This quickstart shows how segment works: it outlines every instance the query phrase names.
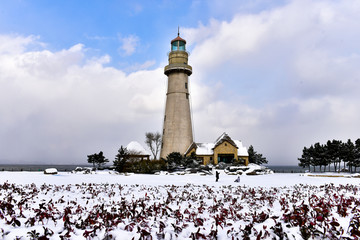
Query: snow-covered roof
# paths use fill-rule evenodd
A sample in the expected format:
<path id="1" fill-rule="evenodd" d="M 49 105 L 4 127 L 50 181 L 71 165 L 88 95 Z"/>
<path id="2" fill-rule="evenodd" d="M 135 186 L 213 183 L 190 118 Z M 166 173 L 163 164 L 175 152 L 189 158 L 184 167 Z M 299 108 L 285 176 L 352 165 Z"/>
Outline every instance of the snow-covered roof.
<path id="1" fill-rule="evenodd" d="M 238 148 L 238 156 L 248 156 L 248 152 L 246 148 L 246 146 L 245 148 L 240 140 L 233 140 L 237 146 Z"/>
<path id="2" fill-rule="evenodd" d="M 216 147 L 221 144 L 225 141 L 226 141 L 235 147 L 237 147 L 234 141 L 224 132 L 215 142 L 215 146 L 213 147 Z"/>
<path id="3" fill-rule="evenodd" d="M 130 152 L 134 152 L 141 155 L 150 155 L 150 154 L 141 144 L 136 141 L 131 141 L 126 147 L 126 149 Z"/>
<path id="4" fill-rule="evenodd" d="M 224 133 L 213 143 L 196 143 L 196 154 L 199 155 L 213 155 L 213 149 L 215 148 L 223 142 L 223 141 L 227 141 L 238 148 L 238 156 L 248 156 L 248 153 L 246 147 L 245 148 L 240 140 L 234 140 L 229 137 L 226 133 Z"/>
<path id="5" fill-rule="evenodd" d="M 213 155 L 213 153 L 214 143 L 197 143 L 196 146 L 197 144 L 196 154 L 199 155 Z"/>

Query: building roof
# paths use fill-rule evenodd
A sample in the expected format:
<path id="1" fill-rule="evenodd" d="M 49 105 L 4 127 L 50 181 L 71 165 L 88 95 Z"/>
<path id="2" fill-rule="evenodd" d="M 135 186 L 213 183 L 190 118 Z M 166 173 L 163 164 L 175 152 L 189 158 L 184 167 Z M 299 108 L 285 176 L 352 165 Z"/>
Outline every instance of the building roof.
<path id="1" fill-rule="evenodd" d="M 214 153 L 214 148 L 215 148 L 219 145 L 225 141 L 229 142 L 232 145 L 237 148 L 238 156 L 248 156 L 248 152 L 246 146 L 245 148 L 240 140 L 233 140 L 225 133 L 224 133 L 213 143 L 193 143 L 189 148 L 187 152 L 194 148 L 197 150 L 195 150 L 196 155 L 213 155 Z"/>
<path id="2" fill-rule="evenodd" d="M 213 153 L 214 143 L 197 143 L 196 146 L 197 144 L 196 154 L 199 155 L 213 155 Z"/>
<path id="3" fill-rule="evenodd" d="M 171 41 L 171 44 L 176 41 L 182 41 L 186 43 L 186 40 L 185 40 L 178 35 L 176 38 Z"/>
<path id="4" fill-rule="evenodd" d="M 237 148 L 238 148 L 235 142 L 224 132 L 215 142 L 215 144 L 214 148 L 215 148 L 219 145 L 223 143 L 225 141 L 229 142 L 232 145 Z"/>
<path id="5" fill-rule="evenodd" d="M 238 148 L 238 156 L 248 156 L 248 152 L 246 146 L 245 148 L 240 140 L 234 140 L 234 141 Z"/>
<path id="6" fill-rule="evenodd" d="M 136 141 L 133 141 L 129 143 L 126 147 L 126 148 L 130 153 L 131 154 L 135 153 L 139 155 L 150 155 L 150 154 L 141 144 Z"/>

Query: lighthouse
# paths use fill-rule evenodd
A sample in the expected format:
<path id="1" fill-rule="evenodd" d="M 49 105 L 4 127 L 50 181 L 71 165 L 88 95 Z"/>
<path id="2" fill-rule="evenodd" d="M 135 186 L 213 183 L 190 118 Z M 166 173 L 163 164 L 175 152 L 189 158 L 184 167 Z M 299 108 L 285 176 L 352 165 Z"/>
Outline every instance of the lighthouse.
<path id="1" fill-rule="evenodd" d="M 169 153 L 178 152 L 184 154 L 193 142 L 193 138 L 190 103 L 189 86 L 189 77 L 192 73 L 192 67 L 188 63 L 188 58 L 189 54 L 186 50 L 186 41 L 180 37 L 179 31 L 178 36 L 171 41 L 171 50 L 168 56 L 168 60 L 169 64 L 164 68 L 164 73 L 168 78 L 168 84 L 167 88 L 165 112 L 163 122 L 163 133 L 160 157 L 165 159 Z"/>

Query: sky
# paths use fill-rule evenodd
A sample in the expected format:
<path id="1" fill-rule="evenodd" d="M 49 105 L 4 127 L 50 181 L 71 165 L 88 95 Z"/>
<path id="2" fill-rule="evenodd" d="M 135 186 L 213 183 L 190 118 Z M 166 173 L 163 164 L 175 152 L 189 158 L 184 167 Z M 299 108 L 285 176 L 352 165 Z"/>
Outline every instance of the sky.
<path id="1" fill-rule="evenodd" d="M 83 164 L 87 162 L 87 155 L 103 151 L 105 156 L 112 162 L 119 148 L 134 140 L 144 145 L 146 132 L 161 132 L 165 103 L 167 78 L 163 72 L 172 39 L 176 37 L 180 26 L 180 36 L 187 40 L 187 49 L 190 53 L 189 62 L 193 69 L 190 84 L 194 137 L 196 142 L 214 142 L 224 131 L 233 138 L 241 140 L 246 147 L 253 145 L 255 150 L 265 156 L 271 165 L 296 165 L 304 147 L 334 139 L 345 141 L 360 139 L 360 40 L 360 2 L 356 0 L 286 0 L 282 1 L 252 0 L 136 1 L 96 0 L 82 1 L 6 0 L 0 2 L 0 164 Z"/>

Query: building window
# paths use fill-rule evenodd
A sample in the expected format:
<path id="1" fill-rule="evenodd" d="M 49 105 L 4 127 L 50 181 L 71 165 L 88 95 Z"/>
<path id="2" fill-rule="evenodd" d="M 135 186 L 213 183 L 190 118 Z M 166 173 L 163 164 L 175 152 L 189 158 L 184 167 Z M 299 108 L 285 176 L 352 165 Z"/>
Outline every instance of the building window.
<path id="1" fill-rule="evenodd" d="M 187 100 L 189 98 L 189 94 L 187 92 L 186 97 Z"/>
<path id="2" fill-rule="evenodd" d="M 188 89 L 188 83 L 186 81 L 185 85 L 185 89 Z"/>
<path id="3" fill-rule="evenodd" d="M 165 127 L 163 130 L 163 136 L 165 132 Z"/>
<path id="4" fill-rule="evenodd" d="M 164 117 L 164 123 L 166 120 L 166 114 Z"/>

